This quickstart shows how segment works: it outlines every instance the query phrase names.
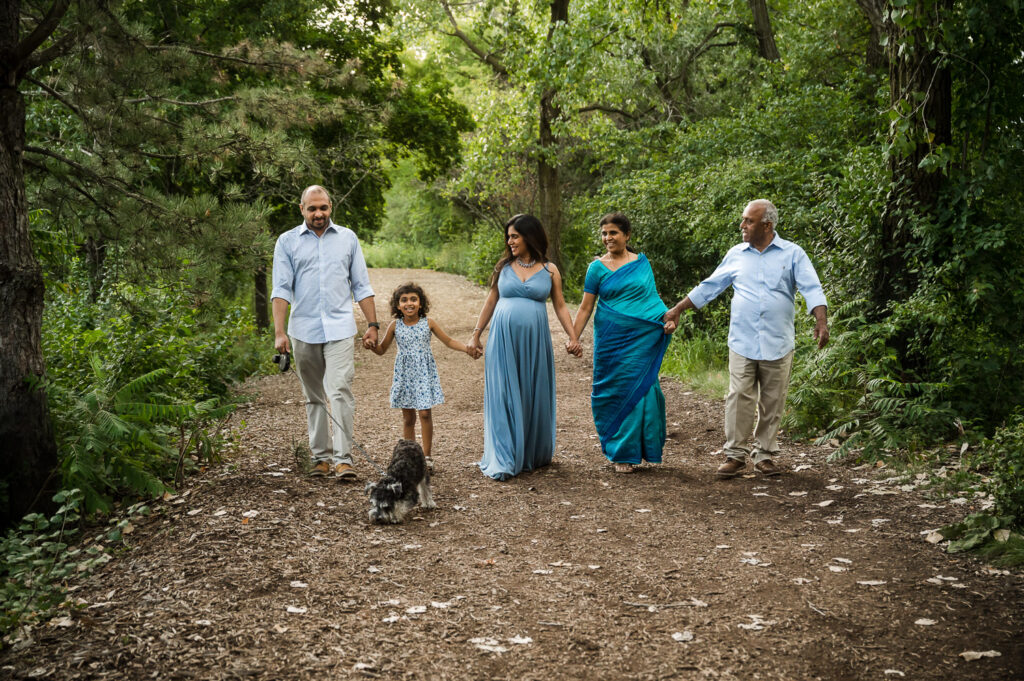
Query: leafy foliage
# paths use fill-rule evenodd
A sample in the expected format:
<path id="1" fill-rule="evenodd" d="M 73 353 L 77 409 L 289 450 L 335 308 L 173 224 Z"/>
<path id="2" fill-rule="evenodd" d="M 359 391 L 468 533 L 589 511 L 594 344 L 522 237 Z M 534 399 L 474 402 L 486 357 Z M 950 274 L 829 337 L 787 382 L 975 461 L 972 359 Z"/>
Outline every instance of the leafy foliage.
<path id="1" fill-rule="evenodd" d="M 104 292 L 96 303 L 89 303 L 86 287 L 66 285 L 53 291 L 44 322 L 44 349 L 49 362 L 48 392 L 58 443 L 64 487 L 81 489 L 85 511 L 110 510 L 112 501 L 126 494 L 152 499 L 180 476 L 184 466 L 216 459 L 220 436 L 217 423 L 232 410 L 228 390 L 230 384 L 250 374 L 260 366 L 259 340 L 241 308 L 219 321 L 206 321 L 181 292 L 125 286 Z"/>
<path id="2" fill-rule="evenodd" d="M 49 517 L 36 513 L 25 516 L 18 527 L 10 530 L 0 542 L 0 634 L 4 634 L 27 621 L 44 617 L 65 598 L 64 582 L 72 576 L 85 574 L 108 561 L 110 556 L 99 543 L 82 548 L 70 548 L 79 533 L 83 494 L 77 488 L 57 493 L 53 500 L 59 505 L 55 513 Z"/>

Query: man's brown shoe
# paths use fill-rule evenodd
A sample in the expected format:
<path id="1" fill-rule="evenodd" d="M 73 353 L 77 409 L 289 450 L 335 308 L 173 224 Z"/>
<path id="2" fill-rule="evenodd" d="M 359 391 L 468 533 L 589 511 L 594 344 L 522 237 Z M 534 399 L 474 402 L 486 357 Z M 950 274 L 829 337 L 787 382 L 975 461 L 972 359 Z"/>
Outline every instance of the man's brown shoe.
<path id="1" fill-rule="evenodd" d="M 729 479 L 735 477 L 747 465 L 744 461 L 737 459 L 729 458 L 726 462 L 719 466 L 716 472 L 717 476 L 721 479 Z"/>
<path id="2" fill-rule="evenodd" d="M 345 463 L 339 463 L 334 466 L 333 471 L 335 477 L 344 481 L 347 480 L 356 480 L 358 476 L 352 465 Z"/>
<path id="3" fill-rule="evenodd" d="M 781 475 L 781 470 L 769 459 L 765 459 L 755 464 L 755 470 L 767 477 L 773 477 Z"/>
<path id="4" fill-rule="evenodd" d="M 313 466 L 309 473 L 310 477 L 326 477 L 331 471 L 330 464 L 326 461 L 320 461 Z"/>

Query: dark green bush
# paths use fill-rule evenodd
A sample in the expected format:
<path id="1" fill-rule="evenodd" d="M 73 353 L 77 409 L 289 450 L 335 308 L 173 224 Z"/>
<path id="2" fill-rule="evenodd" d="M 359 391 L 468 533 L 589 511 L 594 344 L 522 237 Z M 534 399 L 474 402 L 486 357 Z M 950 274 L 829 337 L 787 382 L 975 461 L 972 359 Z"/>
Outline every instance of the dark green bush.
<path id="1" fill-rule="evenodd" d="M 217 424 L 231 409 L 229 387 L 257 370 L 265 346 L 242 309 L 229 309 L 217 320 L 205 320 L 199 308 L 173 287 L 144 289 L 127 285 L 110 285 L 96 302 L 90 302 L 86 288 L 66 284 L 51 288 L 44 319 L 43 348 L 48 367 L 47 388 L 58 447 L 63 487 L 81 489 L 85 511 L 108 510 L 113 501 L 127 494 L 149 498 L 165 491 L 195 459 L 206 460 L 217 457 Z"/>

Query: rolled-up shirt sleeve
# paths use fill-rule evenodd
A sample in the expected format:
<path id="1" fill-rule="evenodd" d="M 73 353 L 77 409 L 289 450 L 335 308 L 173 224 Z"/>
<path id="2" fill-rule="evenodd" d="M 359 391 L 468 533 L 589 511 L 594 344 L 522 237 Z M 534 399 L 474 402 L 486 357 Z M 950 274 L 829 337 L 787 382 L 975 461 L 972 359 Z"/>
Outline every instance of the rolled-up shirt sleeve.
<path id="1" fill-rule="evenodd" d="M 280 298 L 292 304 L 294 296 L 293 292 L 294 272 L 291 256 L 286 244 L 287 234 L 280 236 L 275 245 L 272 274 L 272 286 L 271 299 Z"/>
<path id="2" fill-rule="evenodd" d="M 827 306 L 827 301 L 819 278 L 809 258 L 802 248 L 798 248 L 793 267 L 796 287 L 805 300 L 808 312 L 819 306 Z"/>
<path id="3" fill-rule="evenodd" d="M 351 290 L 353 299 L 357 303 L 362 300 L 375 295 L 370 283 L 369 273 L 361 247 L 357 241 L 354 245 L 354 250 L 349 272 Z"/>
<path id="4" fill-rule="evenodd" d="M 689 292 L 688 297 L 698 310 L 723 292 L 732 284 L 736 269 L 731 265 L 732 249 L 712 274 Z"/>

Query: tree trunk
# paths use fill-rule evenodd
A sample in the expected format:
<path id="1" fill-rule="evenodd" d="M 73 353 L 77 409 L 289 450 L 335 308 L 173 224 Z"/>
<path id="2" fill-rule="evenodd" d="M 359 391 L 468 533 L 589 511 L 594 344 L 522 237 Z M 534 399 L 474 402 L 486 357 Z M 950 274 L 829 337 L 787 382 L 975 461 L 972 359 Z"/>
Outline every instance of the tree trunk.
<path id="1" fill-rule="evenodd" d="M 268 307 L 269 303 L 267 285 L 267 269 L 265 264 L 260 264 L 256 269 L 254 273 L 254 321 L 258 330 L 263 331 L 269 328 L 270 324 Z"/>
<path id="2" fill-rule="evenodd" d="M 764 59 L 777 62 L 781 57 L 776 44 L 768 10 L 765 0 L 747 0 L 753 14 L 755 31 L 758 39 L 758 53 Z"/>
<path id="3" fill-rule="evenodd" d="M 0 222 L 0 332 L 0 467 L 0 528 L 12 525 L 34 505 L 57 463 L 57 453 L 45 394 L 36 381 L 44 372 L 41 341 L 44 284 L 40 267 L 34 256 L 29 233 L 22 158 L 25 141 L 25 105 L 18 86 L 20 64 L 10 62 L 8 55 L 14 55 L 18 40 L 20 1 L 0 3 L 0 54 L 6 57 L 0 64 Z"/>
<path id="4" fill-rule="evenodd" d="M 538 182 L 540 205 L 540 218 L 548 236 L 548 258 L 561 270 L 562 193 L 557 165 L 548 157 L 557 153 L 555 139 L 551 129 L 551 122 L 557 115 L 557 110 L 550 101 L 555 92 L 547 91 L 541 98 L 539 119 L 540 143 L 541 148 L 538 160 Z"/>
<path id="5" fill-rule="evenodd" d="M 561 113 L 553 101 L 557 91 L 547 88 L 541 96 L 539 116 L 539 136 L 540 152 L 538 160 L 538 185 L 540 204 L 540 219 L 546 230 L 549 242 L 548 257 L 560 271 L 562 267 L 561 233 L 562 229 L 562 191 L 557 164 L 557 141 L 552 131 L 551 124 Z M 550 4 L 550 21 L 548 35 L 549 43 L 558 22 L 567 23 L 569 0 L 552 0 Z"/>
<path id="6" fill-rule="evenodd" d="M 886 33 L 886 0 L 856 0 L 869 23 L 870 31 L 865 53 L 865 62 L 867 67 L 872 70 L 878 70 L 884 68 L 887 62 L 885 51 L 881 44 L 881 39 Z"/>
<path id="7" fill-rule="evenodd" d="M 941 45 L 929 41 L 929 33 L 940 31 L 939 22 L 951 10 L 952 0 L 917 0 L 916 11 L 931 18 L 931 25 L 919 27 L 909 33 L 887 21 L 891 109 L 898 111 L 903 107 L 902 121 L 911 125 L 910 134 L 915 143 L 911 152 L 901 155 L 894 151 L 890 157 L 891 187 L 880 222 L 878 239 L 879 253 L 873 279 L 871 301 L 876 316 L 884 316 L 889 302 L 907 300 L 918 284 L 917 275 L 910 269 L 908 250 L 914 239 L 909 225 L 913 219 L 925 219 L 935 214 L 945 175 L 941 171 L 921 167 L 921 162 L 935 146 L 951 143 L 952 81 L 950 71 L 941 66 Z M 894 124 L 889 141 L 903 133 Z M 899 47 L 911 38 L 912 47 Z"/>

